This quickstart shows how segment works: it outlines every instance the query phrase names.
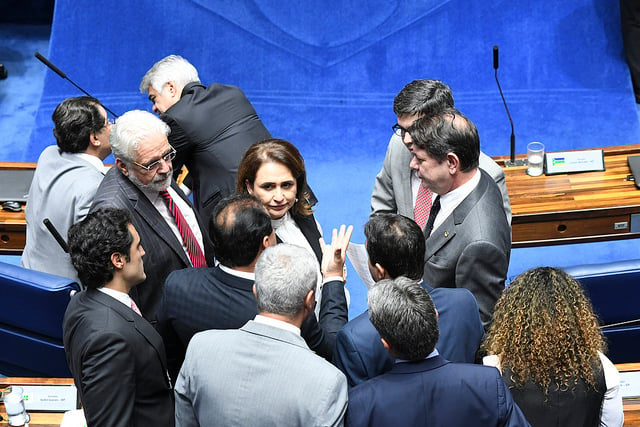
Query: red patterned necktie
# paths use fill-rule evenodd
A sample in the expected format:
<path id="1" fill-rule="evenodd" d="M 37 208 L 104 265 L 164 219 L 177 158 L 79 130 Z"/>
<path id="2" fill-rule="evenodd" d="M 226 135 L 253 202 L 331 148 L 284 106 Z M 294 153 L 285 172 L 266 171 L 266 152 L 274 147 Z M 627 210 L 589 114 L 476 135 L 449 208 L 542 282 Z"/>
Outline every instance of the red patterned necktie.
<path id="1" fill-rule="evenodd" d="M 414 208 L 414 217 L 415 221 L 419 226 L 422 230 L 427 221 L 431 209 L 432 201 L 432 191 L 425 187 L 420 184 Z"/>
<path id="2" fill-rule="evenodd" d="M 130 305 L 132 310 L 139 315 L 142 316 L 142 315 L 139 309 L 133 300 L 131 298 L 131 303 Z"/>
<path id="3" fill-rule="evenodd" d="M 159 193 L 165 202 L 171 214 L 174 219 L 187 250 L 191 262 L 194 267 L 208 267 L 203 253 L 190 227 L 184 218 L 178 207 L 174 202 L 167 189 Z"/>

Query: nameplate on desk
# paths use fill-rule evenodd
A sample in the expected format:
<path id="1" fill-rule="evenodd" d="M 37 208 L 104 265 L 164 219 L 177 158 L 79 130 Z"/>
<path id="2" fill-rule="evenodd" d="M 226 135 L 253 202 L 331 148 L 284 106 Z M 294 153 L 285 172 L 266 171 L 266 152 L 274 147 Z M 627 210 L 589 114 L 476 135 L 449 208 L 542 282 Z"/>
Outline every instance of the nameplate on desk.
<path id="1" fill-rule="evenodd" d="M 604 153 L 602 149 L 597 150 L 589 150 L 546 153 L 546 174 L 551 175 L 565 173 L 571 173 L 597 171 L 604 171 Z"/>
<path id="2" fill-rule="evenodd" d="M 635 398 L 640 397 L 640 371 L 627 371 L 625 372 L 620 372 L 620 393 L 623 398 Z"/>
<path id="3" fill-rule="evenodd" d="M 19 386 L 23 388 L 23 394 L 26 411 L 62 412 L 78 408 L 77 388 L 73 385 L 32 385 L 20 384 Z"/>

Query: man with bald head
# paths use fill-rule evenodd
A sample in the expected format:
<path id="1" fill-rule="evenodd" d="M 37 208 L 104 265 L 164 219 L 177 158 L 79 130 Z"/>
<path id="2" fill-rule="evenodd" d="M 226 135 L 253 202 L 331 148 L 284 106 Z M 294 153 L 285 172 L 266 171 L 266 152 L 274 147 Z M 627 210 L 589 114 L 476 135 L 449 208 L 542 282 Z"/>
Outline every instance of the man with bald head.
<path id="1" fill-rule="evenodd" d="M 511 230 L 503 208 L 502 197 L 498 187 L 488 174 L 479 167 L 480 144 L 477 129 L 471 121 L 455 109 L 448 109 L 434 116 L 418 119 L 408 130 L 413 139 L 411 168 L 416 171 L 422 186 L 430 190 L 436 195 L 424 231 L 426 242 L 425 262 L 423 280 L 432 287 L 467 288 L 476 298 L 485 331 L 490 323 L 494 306 L 504 287 L 509 262 L 511 243 Z"/>
<path id="2" fill-rule="evenodd" d="M 112 129 L 110 141 L 116 164 L 106 175 L 96 193 L 91 212 L 105 206 L 125 209 L 131 212 L 133 224 L 138 231 L 146 253 L 144 259 L 147 276 L 146 280 L 133 289 L 131 296 L 147 319 L 153 321 L 162 296 L 164 281 L 171 271 L 188 267 L 202 267 L 212 260 L 213 249 L 208 236 L 204 233 L 198 216 L 191 204 L 172 179 L 172 161 L 176 152 L 168 141 L 169 127 L 161 120 L 149 112 L 134 110 L 126 113 L 118 119 Z"/>

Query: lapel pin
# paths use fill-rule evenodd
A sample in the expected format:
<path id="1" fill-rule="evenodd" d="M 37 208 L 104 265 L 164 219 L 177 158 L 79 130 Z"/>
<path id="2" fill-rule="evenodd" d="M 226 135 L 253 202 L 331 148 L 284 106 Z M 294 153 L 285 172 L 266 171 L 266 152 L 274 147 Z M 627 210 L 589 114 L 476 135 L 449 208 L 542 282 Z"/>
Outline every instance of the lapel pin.
<path id="1" fill-rule="evenodd" d="M 444 237 L 447 238 L 449 237 L 449 232 L 447 231 L 444 232 Z"/>

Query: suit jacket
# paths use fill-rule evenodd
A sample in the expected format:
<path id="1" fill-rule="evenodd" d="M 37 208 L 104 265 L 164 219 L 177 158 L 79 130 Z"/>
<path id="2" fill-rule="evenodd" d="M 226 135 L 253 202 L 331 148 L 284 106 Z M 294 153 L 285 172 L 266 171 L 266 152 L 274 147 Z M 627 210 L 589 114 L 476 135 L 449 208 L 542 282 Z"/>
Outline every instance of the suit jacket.
<path id="1" fill-rule="evenodd" d="M 178 174 L 182 166 L 186 165 L 193 179 L 194 204 L 196 209 L 205 220 L 207 229 L 213 207 L 223 197 L 235 193 L 238 166 L 247 149 L 254 143 L 271 137 L 244 93 L 238 87 L 216 84 L 206 87 L 198 83 L 189 83 L 183 89 L 180 100 L 167 110 L 161 117 L 170 127 L 169 143 L 178 151 L 176 157 L 173 161 L 174 169 Z"/>
<path id="2" fill-rule="evenodd" d="M 47 217 L 66 241 L 69 226 L 81 220 L 87 215 L 97 189 L 104 177 L 104 173 L 86 160 L 74 154 L 61 153 L 57 146 L 48 146 L 40 155 L 33 178 L 25 211 L 27 225 L 26 242 L 21 261 L 23 267 L 74 279 L 79 282 L 76 270 L 71 263 L 70 257 L 60 246 L 42 222 Z"/>
<path id="3" fill-rule="evenodd" d="M 162 301 L 158 313 L 158 329 L 164 340 L 169 361 L 169 371 L 172 378 L 176 378 L 183 361 L 187 345 L 195 333 L 210 329 L 238 329 L 258 314 L 256 301 L 252 290 L 254 281 L 229 274 L 218 266 L 214 268 L 194 268 L 175 271 L 168 276 Z M 327 282 L 323 287 L 319 319 L 312 313 L 303 324 L 300 332 L 310 348 L 319 355 L 330 360 L 333 350 L 333 343 L 338 330 L 347 322 L 348 316 L 343 283 L 338 281 Z"/>
<path id="4" fill-rule="evenodd" d="M 486 330 L 491 321 L 494 305 L 504 289 L 511 249 L 511 229 L 505 217 L 498 188 L 486 172 L 479 170 L 481 174 L 479 184 L 426 240 L 425 265 L 423 279 L 432 287 L 467 288 L 475 295 L 478 305 L 481 319 Z"/>
<path id="5" fill-rule="evenodd" d="M 497 369 L 478 365 L 452 363 L 438 355 L 418 362 L 397 363 L 389 372 L 374 378 L 349 390 L 349 404 L 346 426 L 414 426 L 427 425 L 435 427 L 454 426 L 477 427 L 500 426 L 530 426 L 523 414 L 514 402 Z"/>
<path id="6" fill-rule="evenodd" d="M 372 214 L 379 213 L 396 213 L 414 219 L 411 179 L 412 170 L 409 166 L 412 156 L 403 143 L 400 137 L 394 134 L 390 140 L 381 170 L 376 177 L 371 199 Z M 482 151 L 479 158 L 479 167 L 487 172 L 497 184 L 501 192 L 503 207 L 509 223 L 511 223 L 511 208 L 503 169 Z"/>
<path id="7" fill-rule="evenodd" d="M 145 281 L 134 287 L 131 291 L 131 298 L 136 302 L 144 317 L 153 322 L 161 299 L 165 280 L 169 273 L 176 270 L 192 266 L 182 246 L 161 215 L 141 190 L 120 172 L 119 168 L 113 167 L 106 175 L 96 194 L 95 199 L 91 207 L 91 212 L 104 207 L 111 207 L 125 209 L 131 212 L 133 225 L 139 233 L 142 245 L 145 251 L 143 258 L 145 272 L 147 277 Z M 205 257 L 208 263 L 213 263 L 213 247 L 207 234 L 203 231 L 202 236 L 205 249 Z M 177 186 L 172 182 L 172 188 L 191 206 L 188 200 Z"/>
<path id="8" fill-rule="evenodd" d="M 298 334 L 269 325 L 250 321 L 239 330 L 211 330 L 196 334 L 189 345 L 185 361 L 175 386 L 176 410 L 176 424 L 183 427 L 192 426 L 234 425 L 241 426 L 258 425 L 329 426 L 342 425 L 347 405 L 347 384 L 343 374 L 329 363 L 313 354 Z"/>
<path id="9" fill-rule="evenodd" d="M 143 318 L 114 298 L 95 289 L 88 289 L 73 296 L 67 308 L 63 323 L 63 335 L 66 358 L 78 389 L 88 426 L 172 426 L 174 422 L 174 403 L 167 371 L 164 347 L 161 338 L 154 328 Z"/>
<path id="10" fill-rule="evenodd" d="M 433 288 L 423 283 L 432 298 L 438 312 L 439 339 L 436 346 L 440 354 L 447 359 L 457 362 L 475 363 L 476 353 L 485 334 L 479 316 L 477 304 L 472 294 L 466 289 Z M 394 360 L 381 343 L 379 334 L 371 322 L 367 310 L 365 312 L 348 322 L 337 335 L 332 363 L 344 373 L 351 387 L 390 370 L 394 364 Z"/>

